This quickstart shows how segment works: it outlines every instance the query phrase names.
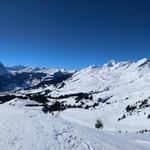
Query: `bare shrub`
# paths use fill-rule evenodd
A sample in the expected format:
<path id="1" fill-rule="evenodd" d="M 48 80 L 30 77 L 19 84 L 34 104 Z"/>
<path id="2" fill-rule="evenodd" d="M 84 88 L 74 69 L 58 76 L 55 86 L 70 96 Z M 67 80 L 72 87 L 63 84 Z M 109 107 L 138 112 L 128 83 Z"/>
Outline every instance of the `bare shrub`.
<path id="1" fill-rule="evenodd" d="M 95 124 L 95 128 L 99 129 L 103 129 L 104 126 L 101 120 L 99 119 L 98 118 Z"/>

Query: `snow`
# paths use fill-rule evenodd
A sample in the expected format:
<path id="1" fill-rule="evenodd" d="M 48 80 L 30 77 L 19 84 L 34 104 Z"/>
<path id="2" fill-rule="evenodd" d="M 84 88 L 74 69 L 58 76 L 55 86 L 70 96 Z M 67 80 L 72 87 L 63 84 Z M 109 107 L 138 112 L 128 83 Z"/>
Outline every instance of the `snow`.
<path id="1" fill-rule="evenodd" d="M 85 100 L 84 101 L 86 105 L 92 105 L 96 102 L 100 104 L 95 108 L 87 111 L 83 109 L 77 110 L 79 109 L 73 109 L 67 110 L 61 115 L 64 119 L 68 118 L 72 121 L 76 122 L 80 122 L 81 125 L 85 125 L 89 127 L 94 127 L 93 123 L 97 118 L 101 118 L 105 125 L 104 130 L 114 131 L 116 132 L 120 130 L 123 132 L 137 132 L 141 130 L 147 129 L 149 130 L 150 119 L 147 118 L 150 113 L 150 110 L 147 108 L 140 108 L 137 105 L 137 109 L 131 114 L 126 112 L 126 107 L 129 105 L 134 105 L 140 101 L 140 102 L 145 99 L 148 99 L 148 105 L 150 102 L 149 95 L 150 87 L 150 69 L 148 64 L 144 65 L 144 67 L 139 67 L 144 63 L 148 61 L 148 59 L 144 59 L 137 61 L 127 61 L 123 62 L 111 61 L 107 64 L 113 64 L 110 66 L 104 65 L 99 67 L 94 65 L 83 69 L 75 73 L 74 73 L 72 77 L 65 81 L 65 85 L 63 88 L 57 89 L 57 87 L 48 86 L 45 88 L 32 89 L 28 91 L 23 91 L 23 90 L 19 92 L 20 94 L 33 93 L 41 92 L 45 90 L 51 90 L 52 92 L 48 94 L 54 97 L 67 94 L 80 93 L 80 92 L 87 93 L 92 91 L 97 93 L 92 95 L 93 97 L 93 101 L 89 101 Z M 68 97 L 59 101 L 66 101 L 66 104 L 72 105 L 76 104 L 75 97 Z M 108 98 L 107 103 L 98 102 L 99 97 L 100 98 L 104 99 Z M 124 115 L 127 117 L 119 121 L 117 120 Z M 51 104 L 52 101 L 53 103 L 53 99 L 49 99 Z"/>
<path id="2" fill-rule="evenodd" d="M 110 104 L 103 103 L 99 103 L 99 106 L 96 108 L 98 113 L 103 117 L 106 122 L 107 129 L 112 130 L 122 130 L 131 132 L 135 131 L 135 132 L 141 129 L 149 129 L 150 120 L 147 119 L 148 114 L 150 114 L 150 110 L 148 108 L 138 109 L 131 115 L 126 113 L 126 107 L 129 105 L 135 105 L 139 101 L 150 98 L 149 90 L 150 92 L 150 69 L 148 64 L 142 68 L 138 67 L 149 60 L 147 59 L 142 59 L 142 60 L 130 62 L 118 62 L 110 61 L 114 65 L 107 67 L 106 66 L 100 67 L 89 67 L 81 70 L 74 74 L 70 80 L 65 81 L 65 85 L 62 89 L 52 91 L 52 96 L 56 96 L 81 92 L 86 93 L 93 91 L 99 93 L 93 94 L 94 100 L 92 103 L 97 102 L 98 98 L 104 99 L 110 97 L 108 101 Z M 84 110 L 86 116 L 94 116 L 94 111 L 86 113 L 86 111 Z M 72 98 L 65 99 L 67 102 L 67 104 L 74 103 Z M 118 118 L 122 117 L 125 113 L 126 117 L 125 119 L 118 122 Z M 80 120 L 84 120 L 83 116 Z M 110 128 L 111 125 L 114 128 Z M 77 113 L 78 112 L 74 112 L 74 114 Z M 107 89 L 109 90 L 104 90 Z M 67 116 L 70 117 L 72 116 Z"/>
<path id="3" fill-rule="evenodd" d="M 93 100 L 82 99 L 86 106 L 87 105 L 92 106 L 95 102 L 99 105 L 88 110 L 76 108 L 68 109 L 53 116 L 50 114 L 44 114 L 41 107 L 25 107 L 26 104 L 39 104 L 36 102 L 28 100 L 15 99 L 0 105 L 0 150 L 6 150 L 11 148 L 13 150 L 59 150 L 134 150 L 148 150 L 150 143 L 150 133 L 139 134 L 138 132 L 145 129 L 150 130 L 150 119 L 147 118 L 150 113 L 149 107 L 140 107 L 140 105 L 143 100 L 147 100 L 147 105 L 150 105 L 150 64 L 149 59 L 144 58 L 144 59 L 137 61 L 124 61 L 122 62 L 112 61 L 102 66 L 97 66 L 93 65 L 76 72 L 71 71 L 67 71 L 63 69 L 49 69 L 25 68 L 18 71 L 23 72 L 40 72 L 45 73 L 50 76 L 59 71 L 66 72 L 70 72 L 74 73 L 71 78 L 64 81 L 64 87 L 58 88 L 60 86 L 49 86 L 36 88 L 28 90 L 21 90 L 11 94 L 20 95 L 32 94 L 40 92 L 44 94 L 47 89 L 51 91 L 48 95 L 55 97 L 67 94 L 84 93 L 92 93 Z M 76 105 L 82 102 L 75 102 L 75 97 L 67 97 L 69 98 L 60 99 L 60 102 L 65 101 L 65 104 Z M 95 129 L 95 124 L 97 119 L 99 119 L 103 122 L 104 126 L 103 130 L 99 130 Z M 136 110 L 129 112 L 125 111 L 128 105 L 131 106 L 136 106 Z M 107 99 L 107 102 L 99 102 L 99 97 L 103 100 Z M 49 98 L 50 104 L 57 100 Z M 123 120 L 118 121 L 123 115 L 127 116 Z M 34 86 L 38 81 L 33 80 Z M 6 93 L 0 93 L 3 95 Z"/>
<path id="4" fill-rule="evenodd" d="M 127 134 L 108 131 L 103 131 L 84 126 L 77 122 L 76 123 L 66 120 L 61 117 L 61 114 L 56 117 L 49 114 L 45 114 L 42 112 L 40 107 L 32 109 L 30 108 L 12 106 L 7 103 L 0 105 L 0 121 L 1 119 L 0 127 L 0 149 L 3 150 L 19 150 L 30 150 L 28 149 L 37 150 L 101 150 L 143 150 L 148 150 L 150 142 L 149 138 L 150 134 L 146 134 L 126 133 Z"/>
<path id="5" fill-rule="evenodd" d="M 108 131 L 112 131 L 116 132 L 121 131 L 125 133 L 126 131 L 130 133 L 134 133 L 139 131 L 142 130 L 149 129 L 150 121 L 146 118 L 147 116 L 143 114 L 140 116 L 130 116 L 123 120 L 119 122 L 118 123 L 118 118 L 121 117 L 120 113 L 116 108 L 112 109 L 110 108 L 105 109 L 107 110 L 93 110 L 75 109 L 69 109 L 63 112 L 62 111 L 61 117 L 65 119 L 66 120 L 74 122 L 78 122 L 78 124 L 86 126 L 91 128 L 95 128 L 95 124 L 97 119 L 99 119 L 103 122 L 104 126 L 104 129 L 102 130 Z"/>

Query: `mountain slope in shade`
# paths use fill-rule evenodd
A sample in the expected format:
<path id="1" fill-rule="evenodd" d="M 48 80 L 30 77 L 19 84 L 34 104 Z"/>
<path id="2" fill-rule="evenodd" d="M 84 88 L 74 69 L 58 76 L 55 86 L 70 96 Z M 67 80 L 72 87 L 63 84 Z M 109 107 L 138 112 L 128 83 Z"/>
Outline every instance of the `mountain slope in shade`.
<path id="1" fill-rule="evenodd" d="M 57 69 L 39 68 L 40 67 L 33 68 L 21 66 L 8 67 L 4 67 L 1 63 L 0 65 L 0 92 L 7 91 L 9 91 L 19 89 L 23 89 L 32 87 L 37 85 L 41 83 L 41 86 L 43 81 L 53 80 L 53 78 L 59 78 L 55 76 L 58 75 L 59 75 L 60 78 L 67 78 L 67 76 L 73 74 L 74 72 L 75 71 L 71 71 L 63 69 Z"/>
<path id="2" fill-rule="evenodd" d="M 0 76 L 5 75 L 3 76 L 9 75 L 9 72 L 8 71 L 2 63 L 0 63 Z"/>

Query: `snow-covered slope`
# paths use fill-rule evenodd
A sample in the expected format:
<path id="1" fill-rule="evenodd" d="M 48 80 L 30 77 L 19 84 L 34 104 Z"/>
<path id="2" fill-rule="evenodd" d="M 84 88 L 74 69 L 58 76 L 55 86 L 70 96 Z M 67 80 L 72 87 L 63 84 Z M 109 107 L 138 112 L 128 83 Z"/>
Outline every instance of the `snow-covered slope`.
<path id="1" fill-rule="evenodd" d="M 86 68 L 79 71 L 73 75 L 71 80 L 66 82 L 66 86 L 61 90 L 61 94 L 64 90 L 64 93 L 75 91 L 77 92 L 81 92 L 96 91 L 100 91 L 105 89 L 106 88 L 114 89 L 128 84 L 132 85 L 137 83 L 135 82 L 149 82 L 150 72 L 150 60 L 146 59 L 142 59 L 142 60 L 130 62 L 131 61 L 124 62 L 120 62 L 116 63 L 111 61 L 109 63 L 99 67 L 97 66 L 90 66 Z"/>
<path id="2" fill-rule="evenodd" d="M 120 131 L 125 132 L 138 132 L 141 130 L 149 129 L 150 121 L 150 92 L 150 59 L 144 59 L 137 61 L 125 61 L 123 62 L 111 61 L 106 64 L 102 66 L 90 66 L 74 73 L 70 76 L 64 80 L 59 82 L 53 82 L 56 83 L 52 85 L 51 79 L 47 78 L 43 79 L 41 83 L 37 86 L 28 90 L 22 90 L 17 92 L 18 95 L 32 95 L 25 97 L 29 99 L 33 96 L 37 99 L 37 95 L 44 95 L 44 103 L 46 98 L 51 104 L 57 101 L 61 102 L 68 108 L 80 108 L 84 115 L 80 115 L 76 116 L 76 109 L 67 114 L 65 115 L 66 117 L 76 121 L 78 119 L 79 122 L 83 122 L 89 126 L 93 126 L 94 122 L 96 118 L 100 117 L 104 123 L 104 129 L 114 131 L 122 130 Z M 58 77 L 62 75 L 62 72 L 57 70 L 37 70 L 37 72 L 51 72 L 54 76 Z M 27 69 L 30 73 L 33 70 Z M 66 112 L 70 112 L 67 109 Z M 83 117 L 87 115 L 87 118 Z M 92 122 L 92 124 L 89 123 Z"/>
<path id="3" fill-rule="evenodd" d="M 27 89 L 17 90 L 10 92 L 0 94 L 0 112 L 6 112 L 4 113 L 0 113 L 0 119 L 5 118 L 2 123 L 3 130 L 0 130 L 0 138 L 6 137 L 6 140 L 0 143 L 3 149 L 6 144 L 8 148 L 14 143 L 14 149 L 51 149 L 56 149 L 64 150 L 76 149 L 113 150 L 124 150 L 128 149 L 137 150 L 142 150 L 149 149 L 150 139 L 150 91 L 150 60 L 145 58 L 138 61 L 127 61 L 119 62 L 113 60 L 101 66 L 97 66 L 93 65 L 76 72 L 62 69 L 29 68 L 28 67 L 22 68 L 23 67 L 6 70 L 16 77 L 18 75 L 26 74 L 30 75 L 31 79 L 25 81 L 31 86 Z M 42 110 L 42 106 L 50 112 L 56 110 L 64 110 L 57 117 L 50 114 L 44 114 Z M 97 119 L 101 120 L 104 126 L 102 131 L 95 129 L 95 124 Z M 35 75 L 40 74 L 44 74 L 40 80 L 38 79 L 33 80 Z M 17 133 L 15 129 L 18 128 L 18 123 L 21 126 Z M 24 123 L 26 119 L 27 124 L 22 124 L 21 119 Z M 7 123 L 13 126 L 3 126 Z M 32 135 L 28 140 L 29 132 Z M 11 132 L 10 136 L 9 136 L 7 131 Z M 37 140 L 40 142 L 36 145 Z M 20 137 L 18 139 L 14 137 Z"/>
<path id="4" fill-rule="evenodd" d="M 93 100 L 87 99 L 83 99 L 77 102 L 74 97 L 65 98 L 66 103 L 72 103 L 80 105 L 85 109 L 86 105 L 91 106 L 95 105 L 96 106 L 88 109 L 95 109 L 87 111 L 83 110 L 83 116 L 77 111 L 72 111 L 72 113 L 68 113 L 66 118 L 70 117 L 72 121 L 73 120 L 77 121 L 78 115 L 79 117 L 78 121 L 88 125 L 99 117 L 103 120 L 106 130 L 111 130 L 116 131 L 120 130 L 124 132 L 128 131 L 129 132 L 137 132 L 141 130 L 147 129 L 149 130 L 150 121 L 149 117 L 150 113 L 150 68 L 150 59 L 142 59 L 142 60 L 130 62 L 131 61 L 123 62 L 118 62 L 112 61 L 100 67 L 95 66 L 91 66 L 80 71 L 74 74 L 71 79 L 67 80 L 64 87 L 56 91 L 56 90 L 51 92 L 51 95 L 57 97 L 61 95 L 69 95 L 73 93 L 81 93 L 79 92 L 87 93 L 93 97 Z"/>
<path id="5" fill-rule="evenodd" d="M 96 129 L 92 129 L 78 124 L 73 122 L 62 119 L 61 114 L 57 116 L 51 116 L 50 114 L 46 114 L 42 113 L 41 108 L 36 108 L 32 109 L 23 107 L 23 101 L 21 105 L 13 106 L 6 103 L 0 106 L 0 121 L 1 119 L 0 128 L 0 149 L 3 150 L 35 150 L 128 150 L 149 150 L 150 139 L 149 138 L 150 134 L 144 134 L 144 135 L 132 133 L 128 134 L 119 133 L 107 131 L 101 131 Z"/>

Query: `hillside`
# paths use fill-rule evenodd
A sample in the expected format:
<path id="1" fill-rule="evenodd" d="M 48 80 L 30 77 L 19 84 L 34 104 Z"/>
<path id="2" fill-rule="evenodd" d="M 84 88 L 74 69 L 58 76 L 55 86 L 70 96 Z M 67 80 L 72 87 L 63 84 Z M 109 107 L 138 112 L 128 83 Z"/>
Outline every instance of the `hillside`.
<path id="1" fill-rule="evenodd" d="M 53 149 L 67 150 L 74 149 L 117 150 L 124 150 L 128 149 L 135 150 L 149 150 L 150 118 L 150 60 L 145 58 L 138 61 L 125 61 L 119 62 L 115 61 L 111 61 L 101 66 L 97 66 L 93 65 L 78 71 L 74 71 L 62 69 L 28 68 L 30 67 L 5 67 L 6 72 L 10 75 L 6 78 L 15 78 L 14 83 L 21 75 L 26 74 L 28 78 L 21 78 L 22 82 L 28 83 L 28 86 L 19 86 L 19 84 L 10 90 L 10 88 L 5 88 L 1 90 L 0 97 L 0 119 L 3 120 L 1 125 L 0 136 L 1 139 L 5 139 L 0 142 L 0 146 L 5 150 L 5 145 L 8 150 L 10 146 L 14 145 L 14 150 L 19 149 L 36 149 L 40 150 Z M 103 124 L 103 129 L 96 129 L 95 124 L 97 119 L 101 120 Z M 1 86 L 2 84 L 6 80 L 0 80 Z M 5 77 L 2 73 L 0 76 Z M 17 132 L 18 125 L 19 123 L 19 129 Z M 39 140 L 38 144 L 35 143 Z M 5 125 L 7 121 L 7 127 Z"/>

